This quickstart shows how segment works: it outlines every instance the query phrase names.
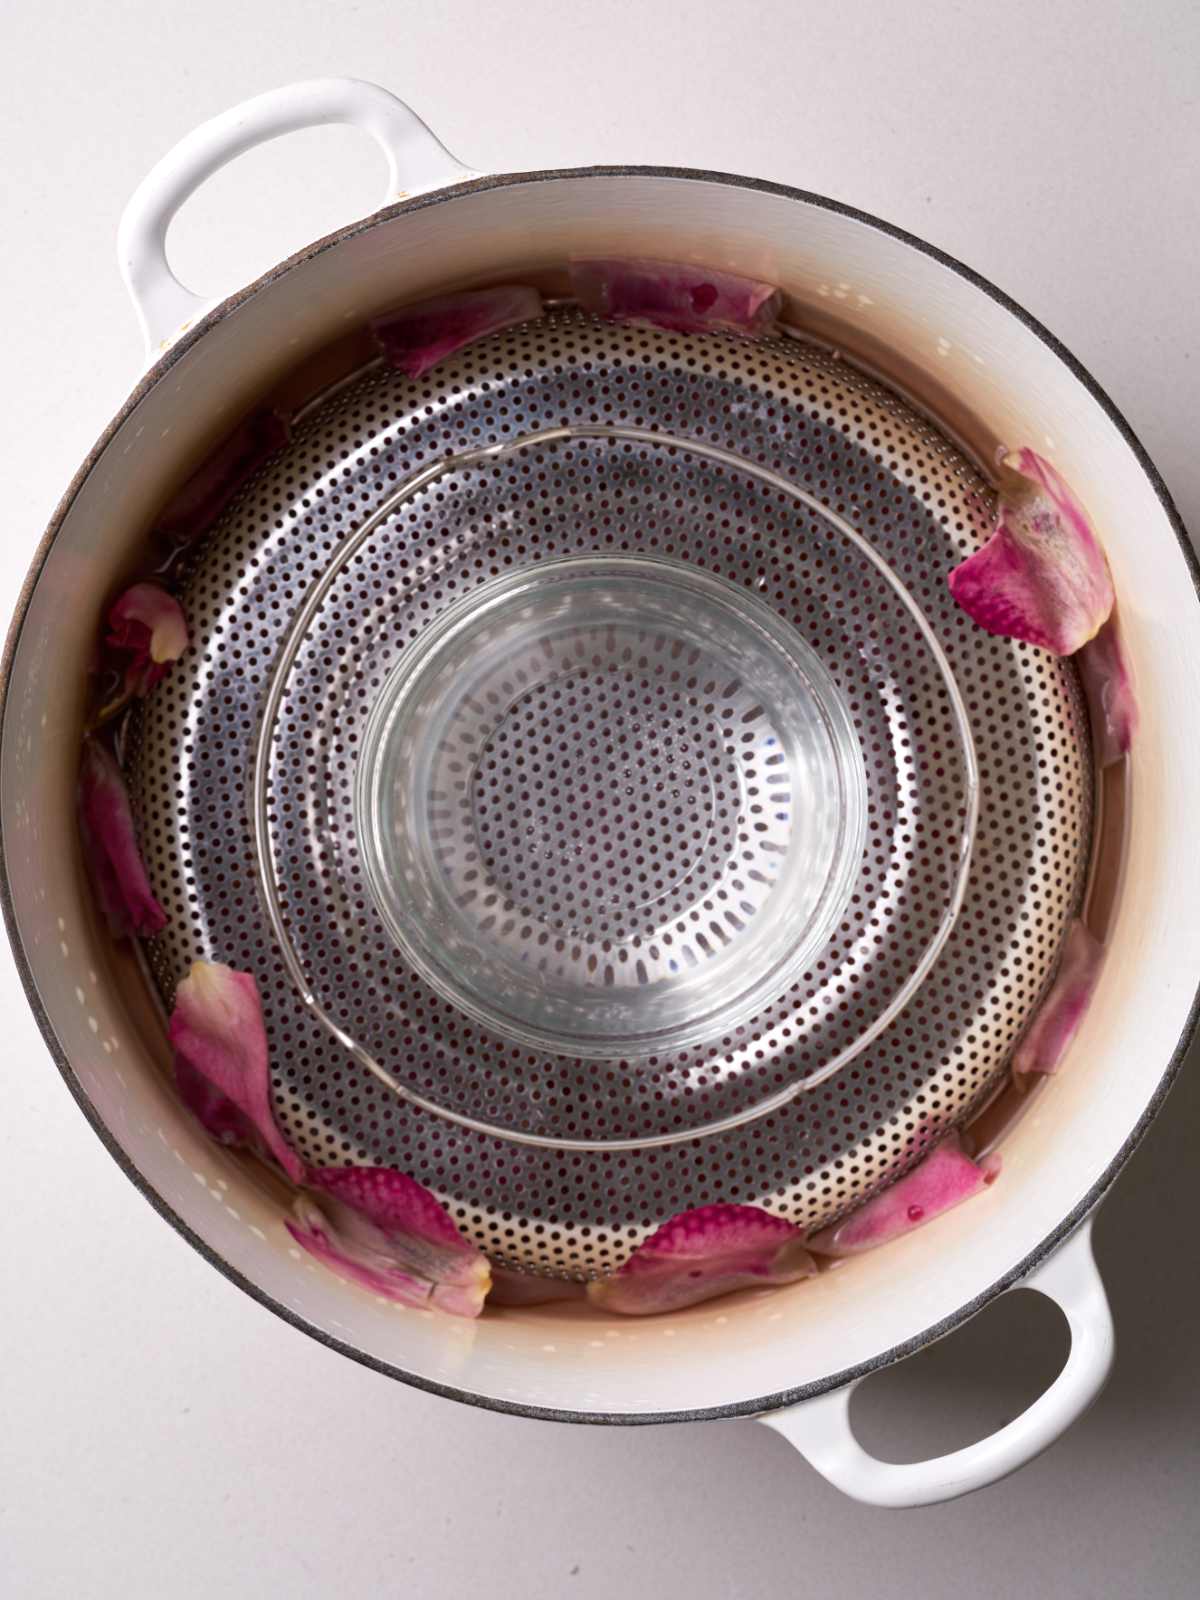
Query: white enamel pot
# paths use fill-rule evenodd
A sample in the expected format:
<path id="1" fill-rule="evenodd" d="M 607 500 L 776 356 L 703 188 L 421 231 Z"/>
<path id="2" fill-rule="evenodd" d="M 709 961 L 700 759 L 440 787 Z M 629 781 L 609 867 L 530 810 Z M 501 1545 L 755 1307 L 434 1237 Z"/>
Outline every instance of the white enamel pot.
<path id="1" fill-rule="evenodd" d="M 121 265 L 144 328 L 151 365 L 70 486 L 38 551 L 7 644 L 0 767 L 4 905 L 18 966 L 52 1053 L 77 1101 L 118 1162 L 161 1213 L 219 1269 L 291 1323 L 380 1371 L 450 1397 L 542 1419 L 623 1423 L 761 1416 L 845 1492 L 877 1504 L 908 1505 L 948 1498 L 999 1478 L 1046 1447 L 1099 1393 L 1113 1356 L 1112 1324 L 1088 1245 L 1088 1217 L 1160 1106 L 1195 1022 L 1200 856 L 1190 845 L 1200 784 L 1200 742 L 1177 738 L 1200 699 L 1200 620 L 1194 559 L 1160 479 L 1114 406 L 1051 336 L 989 284 L 922 242 L 838 204 L 776 185 L 693 171 L 611 167 L 479 177 L 456 161 L 409 110 L 381 89 L 349 80 L 315 80 L 261 96 L 199 128 L 150 173 L 120 225 Z M 609 1319 L 576 1306 L 497 1311 L 474 1323 L 386 1305 L 302 1260 L 282 1227 L 282 1192 L 205 1139 L 171 1097 L 161 1030 L 91 916 L 75 842 L 74 783 L 97 602 L 124 573 L 156 505 L 229 424 L 307 354 L 390 304 L 460 283 L 518 280 L 578 253 L 695 258 L 781 284 L 794 321 L 837 326 L 884 371 L 955 399 L 994 437 L 1043 449 L 1075 486 L 1104 532 L 1139 690 L 1144 724 L 1124 781 L 1127 830 L 1102 982 L 1064 1071 L 1003 1137 L 1004 1182 L 931 1226 L 808 1283 L 647 1321 Z M 347 121 L 371 133 L 389 158 L 388 192 L 378 213 L 310 247 L 227 300 L 210 305 L 182 286 L 168 268 L 163 244 L 170 217 L 202 180 L 239 153 L 298 127 Z M 901 1467 L 873 1460 L 855 1443 L 847 1413 L 855 1382 L 958 1326 L 995 1296 L 1020 1284 L 1041 1290 L 1063 1308 L 1073 1339 L 1064 1371 L 1026 1412 L 995 1435 L 943 1459 Z"/>

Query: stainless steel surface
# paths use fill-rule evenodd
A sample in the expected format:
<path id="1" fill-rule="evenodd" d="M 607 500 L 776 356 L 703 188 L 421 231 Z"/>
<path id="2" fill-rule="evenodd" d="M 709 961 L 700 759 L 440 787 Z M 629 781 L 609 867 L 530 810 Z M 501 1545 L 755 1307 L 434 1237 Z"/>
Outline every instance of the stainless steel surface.
<path id="1" fill-rule="evenodd" d="M 584 420 L 524 434 L 416 469 L 344 540 L 292 619 L 264 698 L 254 768 L 255 849 L 272 934 L 297 991 L 354 1058 L 414 1101 L 481 1131 L 562 1148 L 637 1148 L 729 1128 L 788 1100 L 858 1055 L 917 989 L 949 933 L 965 886 L 977 809 L 976 764 L 965 705 L 931 627 L 901 581 L 850 523 L 768 466 L 667 432 Z M 647 563 L 686 578 L 692 591 L 671 600 L 665 585 L 651 608 L 660 643 L 675 610 L 667 685 L 681 703 L 661 702 L 641 643 L 633 680 L 615 634 L 589 653 L 585 678 L 560 672 L 538 648 L 496 684 L 471 683 L 470 783 L 474 817 L 455 809 L 402 826 L 434 831 L 493 864 L 480 897 L 474 880 L 438 891 L 439 872 L 395 896 L 395 825 L 375 793 L 363 831 L 363 778 L 378 789 L 376 742 L 391 724 L 396 679 L 443 637 L 486 622 L 494 596 L 529 582 L 512 615 L 515 632 L 537 631 L 543 584 L 582 561 Z M 708 748 L 701 796 L 674 754 L 668 768 L 609 762 L 605 782 L 621 784 L 621 818 L 600 817 L 584 777 L 571 814 L 525 903 L 493 880 L 512 866 L 496 848 L 496 807 L 485 801 L 495 719 L 543 688 L 574 703 L 566 719 L 520 741 L 534 767 L 506 788 L 525 792 L 521 870 L 529 882 L 533 799 L 595 754 L 592 743 L 607 693 L 624 694 L 623 734 L 632 715 L 668 724 L 681 713 Z M 483 1024 L 490 1052 L 506 1050 L 505 1079 L 496 1087 L 474 1060 L 468 1034 L 432 1081 L 424 1061 L 397 1058 L 386 1001 L 395 991 L 396 945 L 443 999 Z M 432 494 L 467 495 L 473 528 L 508 522 L 519 505 L 530 554 L 507 574 L 466 561 L 453 536 L 434 563 L 438 578 L 379 593 Z M 620 939 L 613 926 L 588 926 L 583 903 L 573 938 L 535 903 L 562 863 L 562 843 L 609 896 L 631 860 L 668 891 L 667 914 Z M 715 497 L 789 553 L 789 575 L 774 589 L 694 536 Z M 743 1025 L 770 1012 L 794 1037 L 787 1075 L 763 1079 Z M 708 807 L 706 826 L 642 829 L 630 857 L 638 805 L 653 811 L 667 797 L 667 821 L 683 803 Z M 806 670 L 825 726 L 841 730 L 821 762 L 796 715 Z M 630 517 L 620 556 L 607 553 L 588 512 L 597 492 Z M 528 502 L 528 457 L 549 465 L 561 492 L 548 519 L 541 493 Z M 486 667 L 487 641 L 477 637 L 451 674 L 450 696 Z M 912 760 L 910 729 L 938 728 L 940 762 Z M 866 735 L 875 818 L 864 851 L 862 769 L 867 757 Z M 447 796 L 460 780 L 458 754 L 441 751 L 437 779 Z M 527 976 L 508 951 L 526 952 L 540 937 L 549 955 Z M 599 1079 L 588 1059 L 601 1054 L 625 1063 L 619 1076 Z M 875 933 L 881 917 L 913 933 L 889 947 Z M 420 745 L 443 712 L 427 704 L 415 714 Z M 803 813 L 799 848 L 783 849 L 794 805 Z M 731 635 L 727 597 L 732 594 L 749 614 Z M 710 1067 L 714 1040 L 727 1049 L 716 1083 Z M 851 987 L 865 998 L 851 1013 L 836 1002 Z M 558 324 L 577 338 L 589 325 L 578 316 Z M 805 860 L 807 837 L 833 861 Z M 599 1035 L 620 1036 L 625 1048 L 600 1050 Z M 902 691 L 888 656 L 905 656 Z"/>
<path id="2" fill-rule="evenodd" d="M 945 572 L 986 536 L 991 504 L 985 481 L 955 446 L 901 400 L 830 354 L 785 338 L 761 344 L 618 329 L 566 312 L 484 342 L 415 383 L 376 369 L 311 411 L 288 449 L 234 505 L 196 558 L 184 598 L 199 645 L 149 703 L 133 743 L 134 784 L 156 888 L 171 919 L 151 958 L 165 992 L 199 952 L 255 970 L 264 993 L 281 1121 L 307 1159 L 391 1160 L 446 1196 L 459 1222 L 499 1258 L 561 1273 L 602 1270 L 671 1212 L 712 1199 L 758 1201 L 808 1227 L 825 1221 L 895 1175 L 941 1133 L 985 1103 L 1002 1075 L 1010 1046 L 1042 989 L 1083 886 L 1092 813 L 1086 718 L 1071 667 L 976 630 L 949 600 Z M 352 828 L 353 775 L 362 721 L 403 647 L 465 588 L 548 557 L 632 550 L 687 561 L 750 589 L 791 621 L 847 697 L 867 766 L 869 803 L 864 875 L 826 955 L 755 1022 L 705 1045 L 646 1062 L 576 1062 L 527 1050 L 470 1023 L 400 962 L 393 940 L 373 929 Z M 612 1147 L 551 1152 L 469 1129 L 406 1102 L 346 1050 L 298 999 L 259 899 L 249 793 L 267 683 L 293 618 L 339 551 L 409 476 L 464 450 L 570 426 L 651 430 L 744 459 L 747 470 L 682 447 L 605 436 L 564 438 L 437 477 L 388 516 L 343 566 L 290 673 L 270 744 L 269 811 L 276 872 L 292 942 L 324 954 L 309 976 L 337 1027 L 427 1101 L 511 1128 Z M 829 523 L 832 516 L 861 533 L 917 599 L 963 691 L 977 749 L 982 806 L 962 911 L 918 996 L 857 1059 L 783 1106 L 730 1131 L 627 1151 L 620 1143 L 665 1138 L 768 1103 L 837 1058 L 903 988 L 954 903 L 970 788 L 948 689 L 910 611 Z M 804 493 L 801 501 L 761 480 L 764 469 Z"/>

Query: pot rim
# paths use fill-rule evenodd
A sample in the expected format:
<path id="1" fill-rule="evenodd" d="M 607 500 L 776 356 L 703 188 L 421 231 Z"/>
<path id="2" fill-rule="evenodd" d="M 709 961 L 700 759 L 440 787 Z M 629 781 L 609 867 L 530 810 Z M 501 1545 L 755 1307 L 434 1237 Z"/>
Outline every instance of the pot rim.
<path id="1" fill-rule="evenodd" d="M 149 1184 L 100 1118 L 59 1042 L 36 987 L 19 934 L 0 824 L 0 902 L 21 985 L 52 1057 L 76 1103 L 116 1163 L 153 1208 L 214 1268 L 279 1318 L 327 1347 L 373 1370 L 427 1392 L 489 1410 L 541 1420 L 590 1424 L 642 1425 L 756 1416 L 831 1392 L 894 1363 L 953 1331 L 1044 1262 L 1100 1202 L 1158 1114 L 1200 1024 L 1200 977 L 1178 1042 L 1143 1112 L 1120 1149 L 1076 1207 L 1012 1269 L 949 1316 L 869 1360 L 815 1381 L 756 1398 L 709 1407 L 659 1412 L 587 1412 L 515 1402 L 440 1383 L 374 1357 L 318 1327 L 262 1289 L 200 1238 Z M 0 748 L 7 708 L 12 666 L 34 589 L 59 530 L 82 487 L 119 428 L 169 369 L 220 321 L 295 268 L 345 241 L 396 218 L 476 192 L 566 179 L 648 177 L 722 184 L 768 194 L 839 214 L 879 231 L 946 267 L 1008 312 L 1056 356 L 1114 424 L 1149 482 L 1175 534 L 1200 602 L 1200 565 L 1169 491 L 1134 430 L 1093 376 L 1066 347 L 1028 311 L 984 277 L 949 254 L 908 231 L 843 202 L 783 184 L 715 171 L 654 165 L 597 165 L 480 176 L 394 203 L 308 244 L 217 304 L 174 342 L 146 371 L 97 440 L 63 494 L 38 545 L 21 588 L 0 661 Z"/>

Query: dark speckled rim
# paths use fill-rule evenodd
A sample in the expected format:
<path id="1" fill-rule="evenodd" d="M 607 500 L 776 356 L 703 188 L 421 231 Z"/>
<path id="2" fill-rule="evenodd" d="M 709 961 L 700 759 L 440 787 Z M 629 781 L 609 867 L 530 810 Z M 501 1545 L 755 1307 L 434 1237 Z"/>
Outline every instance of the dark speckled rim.
<path id="1" fill-rule="evenodd" d="M 145 1180 L 103 1124 L 60 1045 L 38 993 L 19 935 L 0 835 L 0 899 L 20 978 L 46 1043 L 73 1097 L 110 1154 L 146 1199 L 211 1265 L 280 1318 L 323 1344 L 383 1374 L 429 1392 L 496 1411 L 537 1419 L 590 1424 L 650 1424 L 752 1416 L 785 1407 L 830 1391 L 895 1362 L 954 1330 L 999 1294 L 1021 1281 L 1052 1253 L 1102 1199 L 1161 1108 L 1200 1021 L 1200 982 L 1176 1047 L 1144 1111 L 1114 1159 L 1102 1171 L 1083 1200 L 1017 1266 L 950 1316 L 864 1363 L 809 1384 L 730 1404 L 683 1411 L 620 1413 L 581 1412 L 513 1403 L 435 1382 L 368 1355 L 305 1320 L 241 1274 L 196 1235 Z M 650 166 L 597 166 L 482 177 L 398 203 L 312 244 L 221 303 L 193 327 L 149 369 L 94 446 L 59 503 L 25 579 L 0 665 L 0 730 L 6 713 L 12 664 L 33 590 L 54 540 L 76 496 L 116 432 L 162 376 L 216 324 L 299 265 L 384 222 L 475 192 L 565 179 L 655 177 L 729 185 L 800 202 L 850 218 L 895 239 L 949 269 L 1012 315 L 1061 361 L 1112 421 L 1140 466 L 1169 519 L 1200 598 L 1200 568 L 1165 485 L 1133 430 L 1089 372 L 1029 313 L 985 279 L 944 252 L 901 229 L 847 205 L 783 185 L 710 171 Z"/>

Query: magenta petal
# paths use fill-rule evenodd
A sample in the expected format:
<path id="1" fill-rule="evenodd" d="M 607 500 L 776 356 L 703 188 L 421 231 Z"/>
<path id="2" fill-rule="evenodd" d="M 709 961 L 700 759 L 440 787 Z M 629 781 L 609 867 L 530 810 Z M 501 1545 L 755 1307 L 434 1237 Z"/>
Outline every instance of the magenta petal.
<path id="1" fill-rule="evenodd" d="M 138 846 L 133 816 L 121 772 L 109 751 L 95 739 L 84 740 L 78 788 L 78 814 L 84 857 L 102 910 L 114 936 L 154 936 L 164 928 L 168 918 L 154 897 Z"/>
<path id="2" fill-rule="evenodd" d="M 294 1182 L 303 1181 L 305 1168 L 278 1130 L 271 1107 L 268 1046 L 257 986 L 252 976 L 219 963 L 195 961 L 188 976 L 178 986 L 168 1032 L 174 1053 L 176 1080 L 182 1101 L 213 1137 L 226 1144 L 249 1147 L 262 1156 L 272 1156 Z"/>
<path id="3" fill-rule="evenodd" d="M 431 299 L 391 313 L 372 324 L 372 330 L 389 363 L 413 377 L 419 377 L 449 355 L 483 337 L 520 322 L 534 319 L 542 315 L 542 299 L 533 287 L 506 285 Z"/>
<path id="4" fill-rule="evenodd" d="M 188 645 L 188 632 L 185 618 L 178 601 L 157 583 L 141 582 L 124 591 L 110 609 L 108 616 L 109 629 L 108 642 L 113 648 L 139 653 L 155 664 L 162 665 L 178 660 Z"/>
<path id="5" fill-rule="evenodd" d="M 185 617 L 179 604 L 159 583 L 144 582 L 133 585 L 122 594 L 108 612 L 107 654 L 114 659 L 122 675 L 121 687 L 101 715 L 110 715 L 134 698 L 145 696 L 164 675 L 169 665 L 180 657 L 188 645 L 188 633 Z"/>
<path id="6" fill-rule="evenodd" d="M 948 583 L 955 600 L 978 623 L 991 633 L 1033 643 L 1065 657 L 1081 649 L 1100 629 L 1112 610 L 1114 595 L 1106 558 L 1085 511 L 1052 465 L 1030 449 L 1005 458 L 996 529 L 986 546 L 950 572 Z"/>
<path id="7" fill-rule="evenodd" d="M 1110 765 L 1129 752 L 1139 726 L 1139 710 L 1117 617 L 1113 615 L 1096 636 L 1083 647 L 1076 659 L 1089 709 L 1099 759 L 1102 766 Z"/>
<path id="8" fill-rule="evenodd" d="M 817 1269 L 805 1246 L 802 1232 L 792 1224 L 752 1205 L 715 1204 L 687 1211 L 671 1219 L 635 1250 L 626 1262 L 609 1276 L 588 1285 L 588 1299 L 602 1310 L 635 1315 L 672 1311 L 746 1287 L 787 1284 L 811 1275 Z"/>
<path id="9" fill-rule="evenodd" d="M 776 287 L 703 266 L 655 260 L 586 259 L 570 262 L 571 289 L 585 310 L 619 321 L 643 322 L 680 332 L 719 330 L 748 335 L 771 333 L 780 313 L 783 298 Z"/>
<path id="10" fill-rule="evenodd" d="M 952 1138 L 936 1147 L 904 1177 L 866 1202 L 840 1222 L 812 1236 L 808 1245 L 817 1254 L 838 1257 L 853 1255 L 885 1243 L 929 1221 L 989 1186 L 1000 1173 L 1000 1156 L 993 1154 L 976 1163 L 964 1153 L 957 1138 Z"/>
<path id="11" fill-rule="evenodd" d="M 389 1262 L 372 1265 L 345 1249 L 334 1236 L 325 1212 L 303 1193 L 294 1204 L 295 1219 L 285 1219 L 285 1226 L 295 1241 L 331 1270 L 377 1295 L 406 1305 L 423 1306 L 428 1303 L 431 1287 L 429 1281 L 404 1272 Z"/>
<path id="12" fill-rule="evenodd" d="M 211 527 L 238 491 L 253 475 L 267 458 L 289 439 L 290 429 L 287 419 L 274 410 L 261 409 L 252 413 L 218 446 L 161 511 L 155 523 L 155 533 L 169 544 L 184 545 Z"/>
<path id="13" fill-rule="evenodd" d="M 1072 924 L 1065 941 L 1057 973 L 1014 1055 L 1013 1070 L 1018 1077 L 1030 1074 L 1050 1074 L 1056 1071 L 1079 1029 L 1096 984 L 1103 955 L 1103 947 L 1080 920 Z"/>
<path id="14" fill-rule="evenodd" d="M 308 1186 L 320 1193 L 320 1204 L 303 1195 L 296 1205 L 296 1220 L 287 1222 L 294 1239 L 327 1265 L 380 1296 L 408 1305 L 431 1305 L 455 1315 L 473 1317 L 480 1313 L 491 1282 L 488 1258 L 464 1238 L 438 1199 L 415 1180 L 391 1167 L 349 1167 L 309 1172 Z"/>

